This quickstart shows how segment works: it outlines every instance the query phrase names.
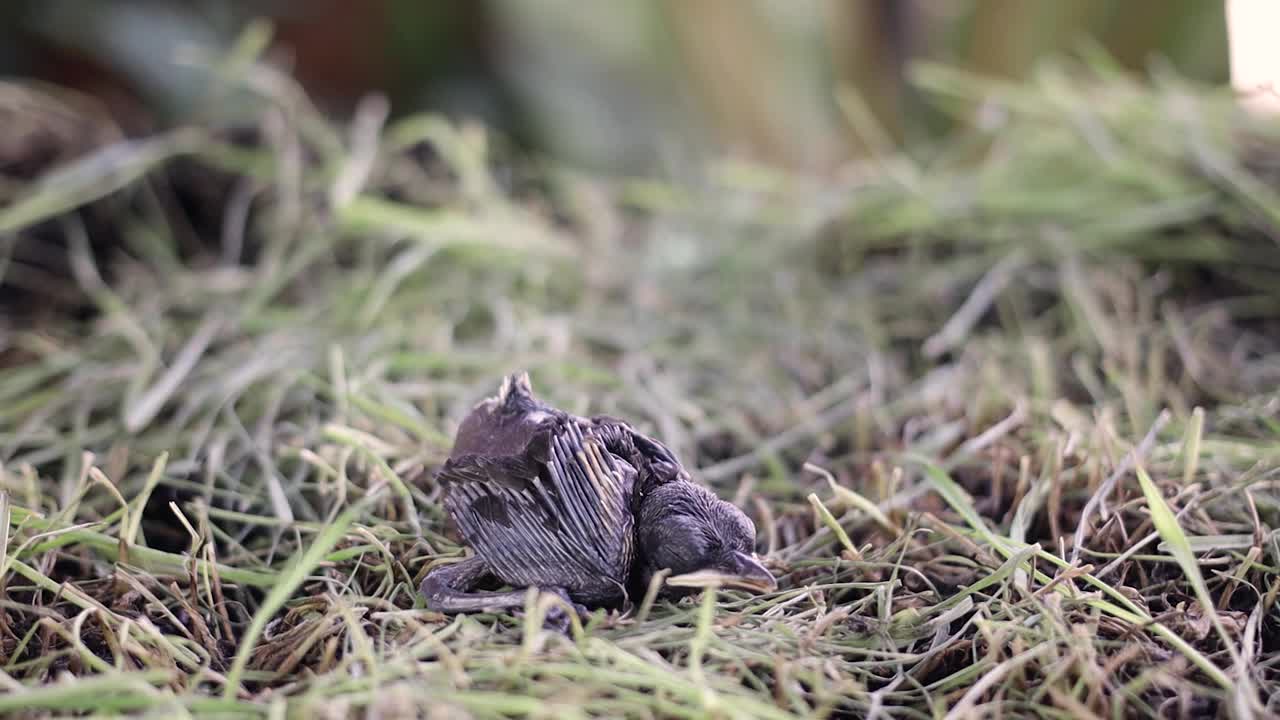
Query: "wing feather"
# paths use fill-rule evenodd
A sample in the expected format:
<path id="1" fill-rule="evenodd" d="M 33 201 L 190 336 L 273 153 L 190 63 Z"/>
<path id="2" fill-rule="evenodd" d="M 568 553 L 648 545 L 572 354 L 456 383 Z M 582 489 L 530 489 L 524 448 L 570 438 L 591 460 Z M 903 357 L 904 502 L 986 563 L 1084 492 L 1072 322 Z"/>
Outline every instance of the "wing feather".
<path id="1" fill-rule="evenodd" d="M 636 473 L 624 459 L 616 458 L 606 447 L 616 428 L 600 428 L 572 417 L 552 417 L 537 430 L 522 455 L 498 457 L 466 455 L 448 460 L 438 476 L 447 490 L 444 503 L 464 538 L 503 581 L 515 586 L 560 586 L 573 591 L 574 586 L 622 589 L 634 554 L 630 507 Z"/>
<path id="2" fill-rule="evenodd" d="M 591 528 L 587 523 L 587 509 L 583 504 L 583 499 L 590 491 L 582 485 L 582 475 L 575 466 L 566 438 L 560 435 L 553 438 L 550 469 L 550 474 L 560 505 L 561 518 L 577 535 L 579 539 L 594 550 L 598 544 L 600 528 Z"/>

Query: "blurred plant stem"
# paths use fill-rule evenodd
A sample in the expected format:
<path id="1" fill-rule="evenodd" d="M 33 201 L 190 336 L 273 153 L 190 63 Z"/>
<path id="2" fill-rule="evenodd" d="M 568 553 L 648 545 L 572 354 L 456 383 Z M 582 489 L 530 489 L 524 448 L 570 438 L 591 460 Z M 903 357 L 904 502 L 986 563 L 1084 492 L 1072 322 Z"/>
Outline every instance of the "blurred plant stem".
<path id="1" fill-rule="evenodd" d="M 914 0 L 873 0 L 866 2 L 846 2 L 842 0 L 828 0 L 829 21 L 826 25 L 826 39 L 830 48 L 836 76 L 844 88 L 854 89 L 883 129 L 895 140 L 901 142 L 904 138 L 905 119 L 909 115 L 905 69 L 916 39 L 917 9 Z M 868 151 L 864 140 L 854 139 L 855 146 L 862 152 Z"/>
<path id="2" fill-rule="evenodd" d="M 728 147 L 758 160 L 783 167 L 814 169 L 831 168 L 847 156 L 846 142 L 831 125 L 829 98 L 805 93 L 789 72 L 796 63 L 796 51 L 782 30 L 766 21 L 770 19 L 752 4 L 731 0 L 665 0 L 665 12 L 688 75 L 687 80 L 701 110 Z M 808 75 L 819 71 L 819 50 L 810 53 L 806 63 Z M 802 130 L 821 126 L 823 134 L 818 136 Z"/>

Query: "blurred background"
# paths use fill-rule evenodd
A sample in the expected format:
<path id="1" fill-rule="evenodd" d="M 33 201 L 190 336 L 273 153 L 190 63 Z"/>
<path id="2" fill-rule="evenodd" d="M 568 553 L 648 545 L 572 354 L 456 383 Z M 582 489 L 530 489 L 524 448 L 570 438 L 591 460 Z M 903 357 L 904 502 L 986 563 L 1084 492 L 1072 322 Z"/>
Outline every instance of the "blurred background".
<path id="1" fill-rule="evenodd" d="M 292 71 L 322 108 L 345 116 L 370 89 L 383 91 L 398 116 L 425 109 L 483 121 L 515 148 L 607 174 L 665 174 L 727 152 L 778 167 L 822 172 L 864 152 L 876 138 L 915 144 L 946 132 L 949 119 L 914 96 L 908 81 L 911 60 L 929 59 L 999 77 L 1023 78 L 1035 72 L 1037 58 L 1081 49 L 1102 51 L 1121 66 L 1142 72 L 1166 67 L 1194 80 L 1222 84 L 1229 76 L 1222 2 L 1206 0 L 723 0 L 614 0 L 603 4 L 569 0 L 482 0 L 446 3 L 415 0 L 102 0 L 8 0 L 0 6 L 0 74 L 42 79 L 86 92 L 104 103 L 127 134 L 140 134 L 182 121 L 202 94 L 203 82 L 173 64 L 186 47 L 226 48 L 254 16 L 273 19 L 272 58 Z"/>

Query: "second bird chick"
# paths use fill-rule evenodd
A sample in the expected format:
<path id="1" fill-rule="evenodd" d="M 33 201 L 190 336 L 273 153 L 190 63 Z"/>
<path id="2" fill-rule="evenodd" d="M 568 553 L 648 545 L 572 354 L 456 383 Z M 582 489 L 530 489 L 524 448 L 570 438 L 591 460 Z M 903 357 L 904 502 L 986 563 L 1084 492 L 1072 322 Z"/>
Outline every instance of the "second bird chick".
<path id="1" fill-rule="evenodd" d="M 448 613 L 522 607 L 529 586 L 558 594 L 581 612 L 588 606 L 618 606 L 643 595 L 656 572 L 670 570 L 664 595 L 679 595 L 713 584 L 759 591 L 776 589 L 776 581 L 754 554 L 755 526 L 743 512 L 694 482 L 666 446 L 639 433 L 622 421 L 607 417 L 581 418 L 548 406 L 534 397 L 526 374 L 508 376 L 497 396 L 480 402 L 461 423 L 451 455 L 437 476 L 445 491 L 444 506 L 475 555 L 469 559 L 430 571 L 420 587 L 430 608 Z M 495 580 L 514 589 L 502 592 L 476 592 L 482 582 Z"/>

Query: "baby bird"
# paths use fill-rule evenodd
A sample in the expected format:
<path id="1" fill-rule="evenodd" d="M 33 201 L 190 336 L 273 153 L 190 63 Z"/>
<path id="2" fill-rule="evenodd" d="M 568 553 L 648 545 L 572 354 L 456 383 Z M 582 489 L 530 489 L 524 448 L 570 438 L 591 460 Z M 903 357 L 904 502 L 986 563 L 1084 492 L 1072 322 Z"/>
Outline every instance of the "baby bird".
<path id="1" fill-rule="evenodd" d="M 582 419 L 549 406 L 535 398 L 526 373 L 506 377 L 497 396 L 478 403 L 459 427 L 451 455 L 437 475 L 445 491 L 443 504 L 475 556 L 430 571 L 420 586 L 430 609 L 448 613 L 520 608 L 529 586 L 557 594 L 581 614 L 590 606 L 619 607 L 644 594 L 656 572 L 670 571 L 662 594 L 676 597 L 712 584 L 763 592 L 775 590 L 777 582 L 754 554 L 755 526 L 745 514 L 696 483 L 664 445 L 637 432 L 622 421 L 602 416 Z M 483 582 L 495 580 L 514 589 L 495 592 L 475 591 Z"/>

